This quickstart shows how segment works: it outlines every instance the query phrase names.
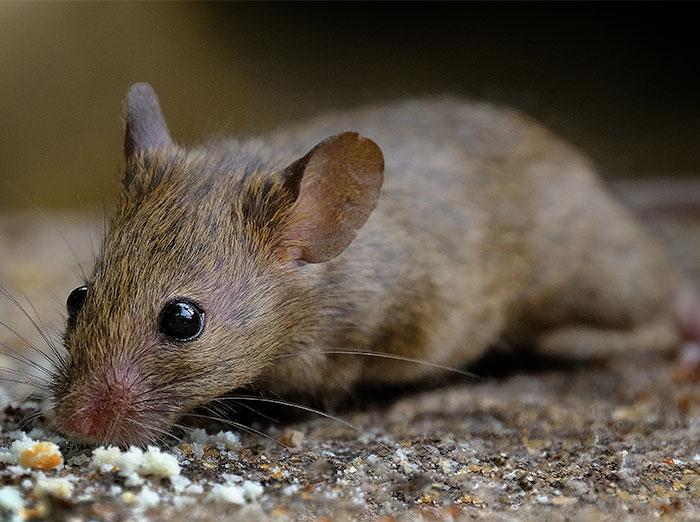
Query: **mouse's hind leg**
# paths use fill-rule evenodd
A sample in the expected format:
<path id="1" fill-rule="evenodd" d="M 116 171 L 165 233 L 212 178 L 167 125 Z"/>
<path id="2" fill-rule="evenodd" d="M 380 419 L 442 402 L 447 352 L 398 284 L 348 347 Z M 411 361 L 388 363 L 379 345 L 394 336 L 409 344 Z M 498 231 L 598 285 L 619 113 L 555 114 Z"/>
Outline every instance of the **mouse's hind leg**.
<path id="1" fill-rule="evenodd" d="M 664 351 L 677 347 L 682 339 L 676 319 L 675 301 L 681 284 L 678 275 L 662 249 L 637 223 L 633 216 L 599 187 L 589 186 L 581 197 L 587 204 L 558 209 L 557 219 L 542 220 L 538 229 L 540 233 L 536 238 L 537 266 L 533 272 L 523 300 L 522 315 L 531 328 L 528 338 L 544 350 L 564 353 L 601 354 L 623 351 Z"/>

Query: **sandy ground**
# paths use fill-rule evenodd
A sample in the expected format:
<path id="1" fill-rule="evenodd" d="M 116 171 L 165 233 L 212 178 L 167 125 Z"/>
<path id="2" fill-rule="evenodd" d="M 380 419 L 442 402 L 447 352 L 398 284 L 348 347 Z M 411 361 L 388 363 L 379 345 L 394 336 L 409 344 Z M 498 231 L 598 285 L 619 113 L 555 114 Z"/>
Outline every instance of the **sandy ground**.
<path id="1" fill-rule="evenodd" d="M 356 430 L 317 415 L 283 415 L 279 423 L 252 417 L 245 420 L 271 438 L 294 444 L 290 449 L 264 437 L 242 434 L 240 443 L 225 447 L 213 440 L 186 441 L 171 450 L 178 460 L 181 475 L 203 487 L 186 490 L 172 478 L 145 477 L 145 485 L 126 485 L 122 475 L 75 459 L 44 473 L 0 462 L 0 485 L 17 489 L 26 505 L 17 513 L 0 505 L 0 521 L 25 518 L 52 520 L 159 520 L 244 520 L 275 519 L 328 520 L 373 519 L 396 520 L 521 519 L 544 520 L 611 520 L 665 517 L 700 521 L 700 384 L 681 372 L 674 360 L 635 356 L 619 357 L 604 361 L 559 360 L 494 353 L 474 368 L 481 379 L 454 378 L 401 390 L 362 390 L 333 413 L 352 423 Z M 102 221 L 60 216 L 13 215 L 0 218 L 0 281 L 22 300 L 20 290 L 28 296 L 47 326 L 59 330 L 65 294 L 80 281 L 74 258 L 51 222 L 61 231 L 83 265 L 91 265 L 89 229 L 95 243 Z M 700 214 L 693 209 L 674 207 L 645 212 L 643 216 L 687 271 L 700 282 Z M 218 483 L 241 489 L 245 479 L 261 485 L 263 491 L 233 503 L 211 494 Z M 9 447 L 15 437 L 16 421 L 32 410 L 15 404 L 3 411 L 1 447 Z M 2 320 L 33 341 L 39 340 L 19 311 L 2 298 L 0 305 Z M 42 493 L 40 485 L 47 477 L 69 477 L 73 490 L 67 495 Z M 22 343 L 3 328 L 0 339 L 9 348 L 21 349 Z M 57 439 L 65 459 L 82 452 Z M 4 387 L 17 395 L 25 390 L 6 381 Z M 34 430 L 32 437 L 40 441 L 52 434 Z M 24 430 L 43 426 L 40 418 Z M 286 412 L 266 411 L 275 418 Z M 150 503 L 140 492 L 151 491 Z"/>

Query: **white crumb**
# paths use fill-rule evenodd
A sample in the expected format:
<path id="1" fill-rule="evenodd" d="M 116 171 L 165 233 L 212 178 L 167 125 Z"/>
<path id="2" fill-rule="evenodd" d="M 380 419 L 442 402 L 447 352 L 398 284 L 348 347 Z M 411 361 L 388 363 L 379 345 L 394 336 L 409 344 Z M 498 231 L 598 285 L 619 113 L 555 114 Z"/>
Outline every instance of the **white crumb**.
<path id="1" fill-rule="evenodd" d="M 210 502 L 230 503 L 239 505 L 243 505 L 246 503 L 243 492 L 243 488 L 239 486 L 227 484 L 215 484 L 212 488 L 207 498 Z"/>
<path id="2" fill-rule="evenodd" d="M 144 486 L 136 497 L 136 501 L 135 504 L 140 508 L 144 510 L 157 505 L 160 503 L 161 499 L 160 495 L 158 493 L 147 486 Z"/>
<path id="3" fill-rule="evenodd" d="M 116 460 L 121 454 L 121 450 L 117 447 L 111 446 L 107 448 L 103 447 L 95 448 L 92 452 L 92 458 L 90 464 L 90 469 L 106 472 L 116 470 Z"/>
<path id="4" fill-rule="evenodd" d="M 133 487 L 141 485 L 144 483 L 144 479 L 139 476 L 135 471 L 125 477 L 124 485 L 128 487 Z"/>
<path id="5" fill-rule="evenodd" d="M 139 448 L 131 447 L 126 451 L 120 451 L 118 455 L 114 458 L 113 464 L 116 468 L 115 470 L 122 476 L 128 477 L 138 472 L 140 473 L 140 468 L 143 464 L 144 460 L 144 452 Z"/>
<path id="6" fill-rule="evenodd" d="M 149 446 L 145 452 L 139 448 L 133 447 L 126 451 L 122 451 L 116 447 L 111 446 L 107 448 L 101 447 L 93 450 L 93 456 L 89 468 L 107 472 L 115 472 L 127 479 L 126 486 L 133 486 L 142 484 L 140 476 L 152 476 L 160 478 L 172 478 L 180 475 L 181 469 L 176 457 L 169 453 L 164 453 L 157 447 Z"/>
<path id="7" fill-rule="evenodd" d="M 219 449 L 235 450 L 240 448 L 240 438 L 238 434 L 230 431 L 221 431 L 211 438 L 212 440 Z"/>
<path id="8" fill-rule="evenodd" d="M 159 493 L 146 486 L 144 486 L 138 494 L 128 491 L 122 494 L 121 498 L 124 503 L 135 506 L 139 510 L 144 511 L 159 504 L 161 500 Z"/>
<path id="9" fill-rule="evenodd" d="M 243 493 L 244 497 L 249 501 L 252 502 L 256 501 L 264 492 L 264 487 L 260 483 L 246 480 L 242 483 Z"/>
<path id="10" fill-rule="evenodd" d="M 35 444 L 35 441 L 30 438 L 23 432 L 19 432 L 19 436 L 15 439 L 10 446 L 9 451 L 7 450 L 0 452 L 0 462 L 8 464 L 17 464 L 19 461 L 19 456 L 21 452 Z M 8 437 L 15 435 L 15 431 L 7 434 Z"/>
<path id="11" fill-rule="evenodd" d="M 175 456 L 168 453 L 164 453 L 157 447 L 149 446 L 143 458 L 138 472 L 142 475 L 149 475 L 164 478 L 171 478 L 180 475 L 180 466 Z"/>
<path id="12" fill-rule="evenodd" d="M 210 438 L 205 429 L 198 428 L 194 428 L 189 435 L 189 439 L 193 442 L 203 445 L 208 443 Z"/>
<path id="13" fill-rule="evenodd" d="M 176 493 L 182 493 L 187 487 L 191 485 L 191 481 L 186 477 L 181 475 L 177 475 L 170 478 L 170 482 L 173 489 Z"/>
<path id="14" fill-rule="evenodd" d="M 222 473 L 221 478 L 227 483 L 242 483 L 244 479 L 241 475 L 228 473 Z"/>
<path id="15" fill-rule="evenodd" d="M 46 478 L 42 472 L 37 475 L 36 483 L 34 491 L 37 496 L 49 496 L 65 500 L 70 499 L 73 491 L 73 484 L 68 478 Z"/>
<path id="16" fill-rule="evenodd" d="M 296 494 L 301 488 L 302 487 L 298 484 L 291 484 L 287 486 L 285 486 L 282 490 L 282 494 L 286 496 L 292 496 Z"/>
<path id="17" fill-rule="evenodd" d="M 11 522 L 18 522 L 22 520 L 20 512 L 24 506 L 23 498 L 17 488 L 10 486 L 6 486 L 1 488 L 0 489 L 0 520 Z"/>
<path id="18" fill-rule="evenodd" d="M 0 450 L 0 463 L 11 464 L 16 464 L 17 460 L 17 457 L 11 453 L 12 452 L 6 450 L 2 450 L 1 452 Z"/>
<path id="19" fill-rule="evenodd" d="M 197 459 L 201 459 L 204 455 L 204 448 L 200 443 L 194 442 L 191 444 L 193 456 Z"/>

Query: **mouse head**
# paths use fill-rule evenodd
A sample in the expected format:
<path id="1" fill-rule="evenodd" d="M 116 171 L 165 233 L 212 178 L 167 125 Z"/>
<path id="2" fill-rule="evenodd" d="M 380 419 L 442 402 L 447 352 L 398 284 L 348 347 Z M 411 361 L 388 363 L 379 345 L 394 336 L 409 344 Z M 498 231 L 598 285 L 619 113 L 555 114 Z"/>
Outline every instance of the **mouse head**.
<path id="1" fill-rule="evenodd" d="M 122 193 L 91 278 L 67 297 L 68 317 L 64 340 L 68 355 L 54 384 L 55 416 L 58 429 L 77 440 L 92 443 L 144 444 L 165 438 L 177 419 L 188 411 L 253 380 L 282 355 L 302 348 L 314 333 L 317 300 L 308 278 L 309 264 L 328 262 L 343 252 L 375 208 L 383 178 L 383 156 L 377 144 L 351 131 L 333 136 L 313 147 L 307 155 L 282 167 L 269 165 L 272 153 L 253 146 L 232 144 L 226 156 L 202 149 L 185 150 L 173 143 L 153 90 L 146 84 L 136 84 L 128 91 Z"/>

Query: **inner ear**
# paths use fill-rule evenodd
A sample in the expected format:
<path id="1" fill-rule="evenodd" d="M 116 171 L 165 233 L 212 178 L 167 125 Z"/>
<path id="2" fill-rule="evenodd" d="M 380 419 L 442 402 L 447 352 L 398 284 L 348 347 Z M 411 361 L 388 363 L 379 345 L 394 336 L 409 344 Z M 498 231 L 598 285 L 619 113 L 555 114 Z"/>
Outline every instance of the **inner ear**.
<path id="1" fill-rule="evenodd" d="M 347 132 L 331 137 L 317 145 L 305 156 L 288 167 L 283 172 L 285 186 L 295 199 L 279 237 L 276 253 L 278 258 L 284 261 L 298 260 L 313 263 L 325 262 L 339 255 L 352 242 L 360 228 L 364 225 L 377 203 L 383 181 L 384 161 L 382 151 L 376 143 L 355 132 Z"/>

